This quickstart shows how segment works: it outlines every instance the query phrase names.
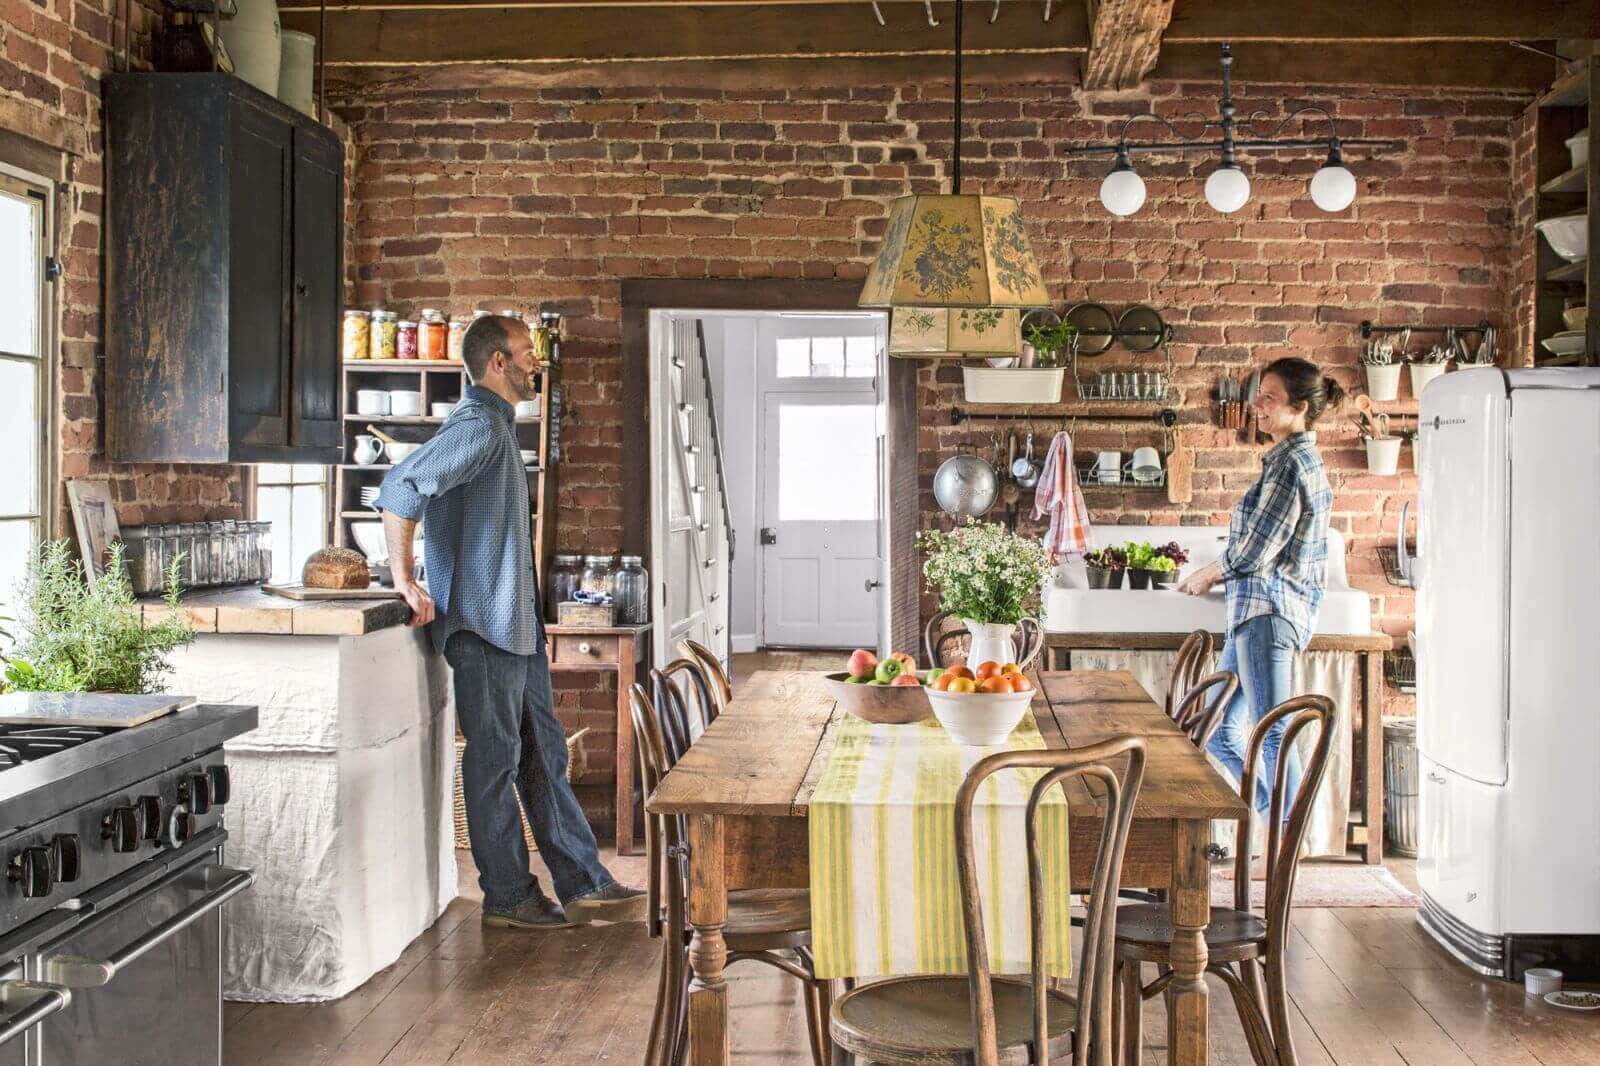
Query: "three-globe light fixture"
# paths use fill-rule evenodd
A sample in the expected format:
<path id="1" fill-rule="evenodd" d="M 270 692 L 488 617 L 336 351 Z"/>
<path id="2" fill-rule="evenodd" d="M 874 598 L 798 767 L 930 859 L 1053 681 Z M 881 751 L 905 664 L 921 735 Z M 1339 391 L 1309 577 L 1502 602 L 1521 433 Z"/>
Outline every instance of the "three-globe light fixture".
<path id="1" fill-rule="evenodd" d="M 1400 141 L 1373 139 L 1340 139 L 1331 113 L 1315 105 L 1297 108 L 1284 118 L 1268 137 L 1240 140 L 1235 137 L 1236 125 L 1247 130 L 1264 116 L 1260 111 L 1242 120 L 1236 120 L 1231 84 L 1232 53 L 1230 44 L 1221 44 L 1223 88 L 1218 121 L 1194 115 L 1204 129 L 1220 128 L 1221 140 L 1156 143 L 1128 143 L 1127 129 L 1137 120 L 1150 119 L 1160 122 L 1180 138 L 1184 136 L 1171 121 L 1150 113 L 1134 114 L 1124 122 L 1117 143 L 1069 148 L 1064 153 L 1070 157 L 1115 153 L 1115 164 L 1100 186 L 1100 200 L 1107 210 L 1121 218 L 1137 212 L 1146 200 L 1145 182 L 1133 168 L 1129 155 L 1140 152 L 1182 153 L 1200 151 L 1220 151 L 1220 165 L 1205 179 L 1204 196 L 1212 208 L 1224 214 L 1239 210 L 1249 200 L 1250 182 L 1235 160 L 1237 150 L 1327 150 L 1326 161 L 1313 177 L 1310 186 L 1311 199 L 1321 211 L 1340 212 L 1352 204 L 1357 190 L 1354 175 L 1343 165 L 1343 148 L 1397 149 L 1403 146 Z M 1321 115 L 1328 123 L 1328 136 L 1315 139 L 1285 139 L 1278 136 L 1295 118 L 1312 113 Z"/>

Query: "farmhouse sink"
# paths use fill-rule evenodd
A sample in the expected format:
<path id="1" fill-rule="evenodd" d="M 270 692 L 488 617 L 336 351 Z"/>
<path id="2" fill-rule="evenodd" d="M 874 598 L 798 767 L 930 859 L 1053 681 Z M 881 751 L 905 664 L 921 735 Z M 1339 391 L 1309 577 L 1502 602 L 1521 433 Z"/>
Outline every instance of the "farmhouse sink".
<path id="1" fill-rule="evenodd" d="M 1082 560 L 1076 557 L 1061 566 L 1055 585 L 1046 590 L 1043 622 L 1048 632 L 1138 633 L 1177 633 L 1203 628 L 1216 632 L 1225 631 L 1227 620 L 1225 599 L 1221 586 L 1199 598 L 1171 590 L 1089 589 Z M 1328 586 L 1320 607 L 1316 634 L 1366 634 L 1371 632 L 1371 608 L 1368 594 L 1348 586 L 1343 537 L 1338 531 L 1330 529 Z M 1183 569 L 1186 573 L 1217 559 L 1225 545 L 1226 531 L 1213 527 L 1107 526 L 1096 530 L 1096 542 L 1106 544 L 1131 540 L 1162 544 L 1175 540 L 1191 554 Z"/>

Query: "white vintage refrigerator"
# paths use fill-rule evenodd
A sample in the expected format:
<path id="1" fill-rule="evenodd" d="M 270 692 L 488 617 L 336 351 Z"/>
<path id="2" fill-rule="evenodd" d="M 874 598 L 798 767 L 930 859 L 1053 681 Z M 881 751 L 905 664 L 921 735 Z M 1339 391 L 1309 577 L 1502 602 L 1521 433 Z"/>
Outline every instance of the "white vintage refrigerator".
<path id="1" fill-rule="evenodd" d="M 1477 971 L 1517 981 L 1529 966 L 1552 965 L 1574 978 L 1600 978 L 1600 369 L 1509 370 L 1476 367 L 1437 378 L 1422 395 L 1417 580 L 1419 803 L 1418 878 L 1425 896 L 1420 923 L 1450 951 Z"/>

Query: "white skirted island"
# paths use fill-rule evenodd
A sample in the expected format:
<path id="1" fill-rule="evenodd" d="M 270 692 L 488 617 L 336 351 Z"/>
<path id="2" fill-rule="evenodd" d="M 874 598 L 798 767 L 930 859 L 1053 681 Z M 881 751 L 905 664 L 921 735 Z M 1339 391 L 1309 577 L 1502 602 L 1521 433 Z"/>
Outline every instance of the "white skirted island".
<path id="1" fill-rule="evenodd" d="M 193 645 L 178 652 L 167 688 L 209 701 L 259 705 L 260 726 L 226 746 L 234 787 L 226 818 L 228 863 L 256 871 L 255 887 L 230 904 L 222 949 L 224 994 L 228 999 L 281 1002 L 319 1001 L 342 997 L 395 960 L 409 943 L 429 927 L 457 893 L 452 814 L 455 727 L 448 666 L 432 649 L 425 632 L 404 626 L 410 610 L 397 600 L 290 601 L 244 587 L 187 595 L 182 603 L 198 634 Z"/>

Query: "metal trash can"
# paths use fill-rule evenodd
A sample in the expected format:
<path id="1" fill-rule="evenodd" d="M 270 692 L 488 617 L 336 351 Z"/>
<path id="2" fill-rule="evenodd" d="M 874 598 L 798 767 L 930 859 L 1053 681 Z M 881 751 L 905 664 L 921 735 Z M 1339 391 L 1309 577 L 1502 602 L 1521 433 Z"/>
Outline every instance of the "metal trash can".
<path id="1" fill-rule="evenodd" d="M 1415 719 L 1408 717 L 1387 718 L 1383 723 L 1384 745 L 1384 786 L 1385 790 L 1384 827 L 1387 839 L 1387 853 L 1410 858 L 1417 857 L 1417 833 L 1419 776 Z"/>

